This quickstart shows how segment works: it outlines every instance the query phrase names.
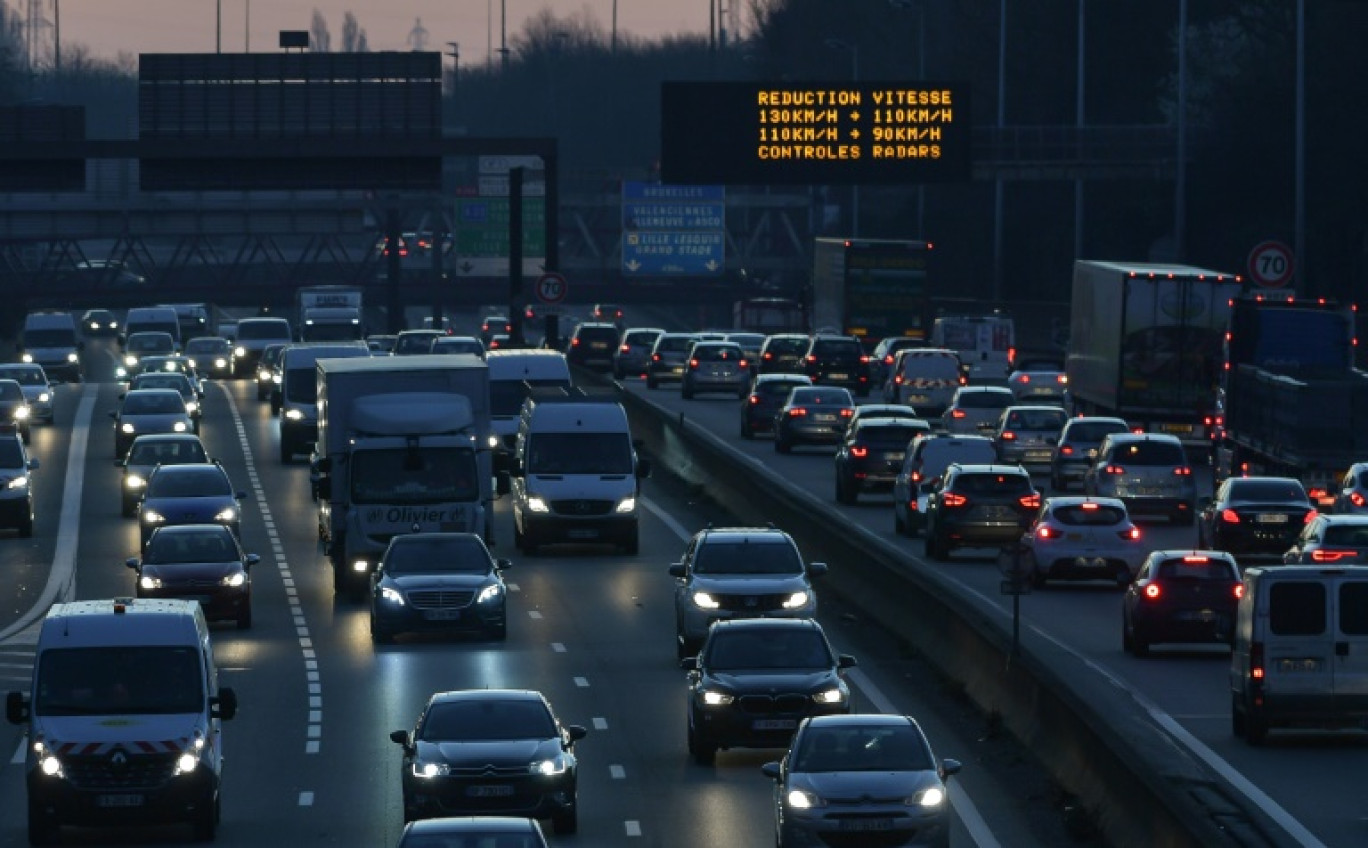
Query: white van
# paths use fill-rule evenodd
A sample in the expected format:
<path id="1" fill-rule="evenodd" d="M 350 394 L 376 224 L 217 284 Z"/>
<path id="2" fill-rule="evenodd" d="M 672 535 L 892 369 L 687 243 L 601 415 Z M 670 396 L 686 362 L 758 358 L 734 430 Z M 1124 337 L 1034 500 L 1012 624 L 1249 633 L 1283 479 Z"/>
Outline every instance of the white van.
<path id="1" fill-rule="evenodd" d="M 1262 743 L 1271 727 L 1368 728 L 1368 566 L 1321 567 L 1307 564 L 1248 568 L 1244 574 L 1244 589 L 1237 608 L 1230 674 L 1233 732 L 1254 746 Z"/>
<path id="2" fill-rule="evenodd" d="M 515 546 L 532 556 L 542 544 L 561 542 L 615 543 L 623 552 L 633 556 L 638 552 L 639 480 L 649 475 L 649 461 L 638 459 L 624 408 L 614 400 L 593 400 L 581 394 L 558 399 L 527 398 L 520 416 L 512 473 Z"/>
<path id="3" fill-rule="evenodd" d="M 75 318 L 68 312 L 33 312 L 26 316 L 17 347 L 23 362 L 39 364 L 50 379 L 75 382 L 81 379 L 82 369 L 81 352 L 85 345 L 78 335 Z"/>
<path id="4" fill-rule="evenodd" d="M 129 336 L 138 332 L 165 332 L 171 335 L 178 352 L 182 341 L 180 320 L 176 308 L 168 306 L 157 307 L 135 307 L 128 310 L 122 331 L 118 337 L 121 349 Z"/>
<path id="5" fill-rule="evenodd" d="M 563 389 L 567 395 L 572 387 L 572 380 L 567 360 L 562 352 L 546 349 L 507 349 L 488 351 L 485 358 L 489 368 L 490 384 L 490 401 L 493 429 L 500 442 L 495 448 L 495 467 L 506 469 L 515 449 L 519 424 L 519 418 L 523 403 L 532 391 L 546 387 Z"/>
<path id="6" fill-rule="evenodd" d="M 197 841 L 212 840 L 220 817 L 220 792 L 223 758 L 220 722 L 234 717 L 237 701 L 232 688 L 219 688 L 208 626 L 197 601 L 119 598 L 54 604 L 43 621 L 37 643 L 29 696 L 15 690 L 6 695 L 7 720 L 26 727 L 25 762 L 28 792 L 28 836 L 31 844 L 49 844 L 57 840 L 60 827 L 189 822 Z"/>
<path id="7" fill-rule="evenodd" d="M 884 394 L 886 402 L 912 406 L 921 417 L 931 418 L 939 416 L 949 405 L 954 393 L 962 383 L 962 367 L 957 352 L 944 348 L 917 348 L 897 352 L 894 366 L 885 385 Z"/>
<path id="8" fill-rule="evenodd" d="M 952 349 L 957 352 L 965 370 L 969 383 L 1006 386 L 1015 354 L 1014 322 L 1012 318 L 1001 316 L 952 316 L 936 318 L 932 329 L 931 344 L 936 347 Z"/>

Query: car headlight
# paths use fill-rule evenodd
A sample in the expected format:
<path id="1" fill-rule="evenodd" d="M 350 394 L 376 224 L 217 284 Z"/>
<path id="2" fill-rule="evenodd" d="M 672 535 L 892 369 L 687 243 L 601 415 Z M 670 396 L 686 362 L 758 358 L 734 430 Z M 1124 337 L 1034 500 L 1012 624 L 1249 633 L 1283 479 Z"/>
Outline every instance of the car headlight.
<path id="1" fill-rule="evenodd" d="M 109 328 L 112 329 L 116 329 L 118 326 L 117 321 L 110 321 L 109 324 Z"/>
<path id="2" fill-rule="evenodd" d="M 535 761 L 530 764 L 529 771 L 534 774 L 545 775 L 550 776 L 564 773 L 568 767 L 567 759 L 562 754 L 552 758 L 538 761 Z"/>
<path id="3" fill-rule="evenodd" d="M 178 432 L 184 432 L 189 429 L 187 423 L 183 421 L 176 421 L 173 425 L 173 431 Z"/>
<path id="4" fill-rule="evenodd" d="M 124 358 L 124 363 L 126 367 L 131 368 L 137 365 L 138 360 L 136 356 L 132 355 L 126 355 Z"/>
<path id="5" fill-rule="evenodd" d="M 722 706 L 730 704 L 734 701 L 734 696 L 728 693 L 715 690 L 703 690 L 701 693 L 703 702 L 707 705 L 712 706 Z"/>
<path id="6" fill-rule="evenodd" d="M 187 364 L 188 362 L 189 367 L 193 368 L 197 367 L 196 360 L 192 359 L 187 359 Z"/>
<path id="7" fill-rule="evenodd" d="M 295 421 L 302 421 L 305 417 L 304 413 L 300 410 L 292 408 L 286 411 L 285 416 L 288 420 Z"/>
<path id="8" fill-rule="evenodd" d="M 397 590 L 388 586 L 381 587 L 381 596 L 382 600 L 403 606 L 405 602 L 403 595 Z"/>
<path id="9" fill-rule="evenodd" d="M 709 593 L 705 592 L 694 592 L 692 598 L 695 605 L 701 609 L 718 609 L 721 603 Z"/>
<path id="10" fill-rule="evenodd" d="M 195 401 L 187 401 L 186 406 L 187 412 L 192 414 L 198 411 L 198 403 Z"/>
<path id="11" fill-rule="evenodd" d="M 271 376 L 269 371 L 263 369 L 259 369 L 257 375 L 258 381 L 265 382 L 269 380 Z"/>
<path id="12" fill-rule="evenodd" d="M 29 478 L 25 475 L 20 475 L 9 480 L 6 484 L 6 489 L 18 489 L 27 486 L 29 482 Z"/>
<path id="13" fill-rule="evenodd" d="M 814 793 L 803 790 L 791 789 L 786 796 L 786 801 L 791 808 L 798 809 L 809 809 L 824 806 L 825 802 L 822 798 Z"/>
<path id="14" fill-rule="evenodd" d="M 68 363 L 75 363 L 79 361 L 79 355 L 75 352 L 69 352 L 66 357 Z"/>
<path id="15" fill-rule="evenodd" d="M 430 763 L 414 762 L 412 768 L 415 777 L 424 778 L 435 778 L 441 776 L 447 776 L 450 772 L 450 766 L 444 763 Z"/>
<path id="16" fill-rule="evenodd" d="M 27 405 L 23 405 L 16 408 L 13 415 L 14 419 L 19 421 L 26 420 L 30 414 L 30 409 Z"/>
<path id="17" fill-rule="evenodd" d="M 804 590 L 793 593 L 781 603 L 784 609 L 795 609 L 800 608 L 808 604 L 810 597 L 810 593 Z"/>
<path id="18" fill-rule="evenodd" d="M 234 349 L 234 354 L 239 357 L 244 357 L 247 352 L 244 346 L 239 346 Z"/>
<path id="19" fill-rule="evenodd" d="M 846 698 L 846 694 L 844 690 L 839 687 L 835 687 L 816 693 L 812 697 L 815 702 L 821 704 L 839 704 L 844 702 Z"/>
<path id="20" fill-rule="evenodd" d="M 116 379 L 122 380 L 128 376 L 128 371 L 123 367 L 117 367 L 116 370 Z"/>
<path id="21" fill-rule="evenodd" d="M 136 429 L 134 424 L 131 422 L 125 422 L 121 424 L 121 431 L 126 434 L 130 434 L 135 433 Z"/>
<path id="22" fill-rule="evenodd" d="M 635 510 L 636 500 L 634 496 L 629 496 L 622 499 L 617 505 L 615 509 L 615 513 L 622 514 L 630 513 Z"/>
<path id="23" fill-rule="evenodd" d="M 162 582 L 160 578 L 145 575 L 139 578 L 139 584 L 142 589 L 147 590 L 154 590 L 162 588 Z"/>
<path id="24" fill-rule="evenodd" d="M 185 752 L 178 757 L 176 763 L 176 773 L 182 775 L 192 773 L 197 767 L 199 763 L 199 758 L 195 753 L 189 752 Z"/>
<path id="25" fill-rule="evenodd" d="M 489 436 L 487 440 L 487 444 L 490 449 L 494 449 L 500 446 L 500 440 L 499 435 L 495 434 Z"/>
<path id="26" fill-rule="evenodd" d="M 944 802 L 946 798 L 946 794 L 943 788 L 936 786 L 927 789 L 908 799 L 907 803 L 911 806 L 920 806 L 926 808 L 932 808 L 941 806 Z"/>
<path id="27" fill-rule="evenodd" d="M 214 362 L 214 367 L 221 369 L 226 368 L 228 363 L 226 359 L 222 358 L 216 358 Z"/>
<path id="28" fill-rule="evenodd" d="M 527 502 L 527 507 L 529 511 L 540 513 L 545 513 L 549 512 L 549 507 L 543 498 L 536 496 L 529 496 Z"/>
<path id="29" fill-rule="evenodd" d="M 224 586 L 236 588 L 244 586 L 247 581 L 247 576 L 245 572 L 234 572 L 223 577 L 220 583 Z"/>
<path id="30" fill-rule="evenodd" d="M 364 559 L 357 559 L 352 564 L 352 570 L 357 573 L 367 573 L 370 569 L 370 563 Z"/>
<path id="31" fill-rule="evenodd" d="M 143 488 L 146 484 L 146 480 L 141 476 L 137 474 L 130 474 L 125 477 L 124 483 L 126 488 L 131 489 L 138 489 Z"/>
<path id="32" fill-rule="evenodd" d="M 21 358 L 24 363 L 33 363 L 34 359 L 31 353 L 24 353 Z"/>
<path id="33" fill-rule="evenodd" d="M 271 377 L 271 381 L 276 384 L 282 384 L 282 375 L 277 373 L 272 373 Z"/>
<path id="34" fill-rule="evenodd" d="M 54 777 L 61 777 L 63 773 L 61 762 L 53 754 L 42 754 L 39 759 L 39 767 L 41 771 L 45 776 Z"/>
<path id="35" fill-rule="evenodd" d="M 47 403 L 51 401 L 51 395 L 47 392 L 43 392 L 39 394 L 37 399 L 39 403 Z"/>
<path id="36" fill-rule="evenodd" d="M 229 522 L 237 520 L 239 516 L 236 507 L 226 507 L 214 516 L 214 520 L 220 522 Z"/>
<path id="37" fill-rule="evenodd" d="M 476 603 L 482 603 L 491 601 L 496 599 L 502 594 L 503 588 L 496 583 L 483 587 L 476 597 Z"/>
<path id="38" fill-rule="evenodd" d="M 97 330 L 101 328 L 99 322 L 91 321 L 88 327 L 92 330 Z"/>

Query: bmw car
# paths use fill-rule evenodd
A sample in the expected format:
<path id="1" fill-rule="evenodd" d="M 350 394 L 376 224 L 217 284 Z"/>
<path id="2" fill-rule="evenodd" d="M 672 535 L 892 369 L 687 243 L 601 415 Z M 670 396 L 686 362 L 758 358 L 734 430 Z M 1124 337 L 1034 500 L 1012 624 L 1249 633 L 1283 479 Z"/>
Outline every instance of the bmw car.
<path id="1" fill-rule="evenodd" d="M 370 630 L 374 642 L 389 643 L 396 634 L 406 632 L 473 632 L 501 640 L 507 636 L 507 589 L 501 573 L 512 565 L 507 559 L 494 560 L 478 533 L 439 532 L 394 536 L 372 576 Z"/>
<path id="2" fill-rule="evenodd" d="M 145 547 L 153 531 L 160 527 L 182 524 L 197 524 L 216 523 L 227 527 L 237 536 L 240 528 L 241 509 L 238 502 L 246 498 L 245 492 L 235 491 L 225 470 L 218 463 L 158 466 L 149 477 L 139 511 L 141 544 Z"/>

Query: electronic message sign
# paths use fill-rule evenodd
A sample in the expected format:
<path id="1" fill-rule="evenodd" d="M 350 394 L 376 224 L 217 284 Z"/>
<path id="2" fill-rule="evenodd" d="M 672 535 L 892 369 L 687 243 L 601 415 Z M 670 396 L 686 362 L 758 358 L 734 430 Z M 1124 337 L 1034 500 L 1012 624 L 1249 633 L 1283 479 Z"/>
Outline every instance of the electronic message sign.
<path id="1" fill-rule="evenodd" d="M 670 82 L 662 83 L 661 182 L 687 184 L 908 184 L 961 181 L 970 179 L 971 122 L 968 83 L 874 82 Z"/>

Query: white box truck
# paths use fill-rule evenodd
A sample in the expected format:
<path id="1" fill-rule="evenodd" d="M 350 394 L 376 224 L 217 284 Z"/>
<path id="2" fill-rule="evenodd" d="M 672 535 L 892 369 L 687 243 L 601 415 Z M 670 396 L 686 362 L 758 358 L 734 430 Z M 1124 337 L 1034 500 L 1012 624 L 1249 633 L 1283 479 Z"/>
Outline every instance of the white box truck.
<path id="1" fill-rule="evenodd" d="M 362 288 L 337 285 L 304 286 L 297 290 L 297 323 L 301 341 L 342 341 L 361 340 L 366 336 L 363 317 L 364 295 Z"/>
<path id="2" fill-rule="evenodd" d="M 508 490 L 506 473 L 495 486 L 492 470 L 492 430 L 489 405 L 489 370 L 484 361 L 472 355 L 421 355 L 415 356 L 318 360 L 317 367 L 318 433 L 315 466 L 318 475 L 319 531 L 334 568 L 335 588 L 360 595 L 368 588 L 370 575 L 391 538 L 398 534 L 426 531 L 475 532 L 492 542 L 490 523 L 493 497 Z"/>

